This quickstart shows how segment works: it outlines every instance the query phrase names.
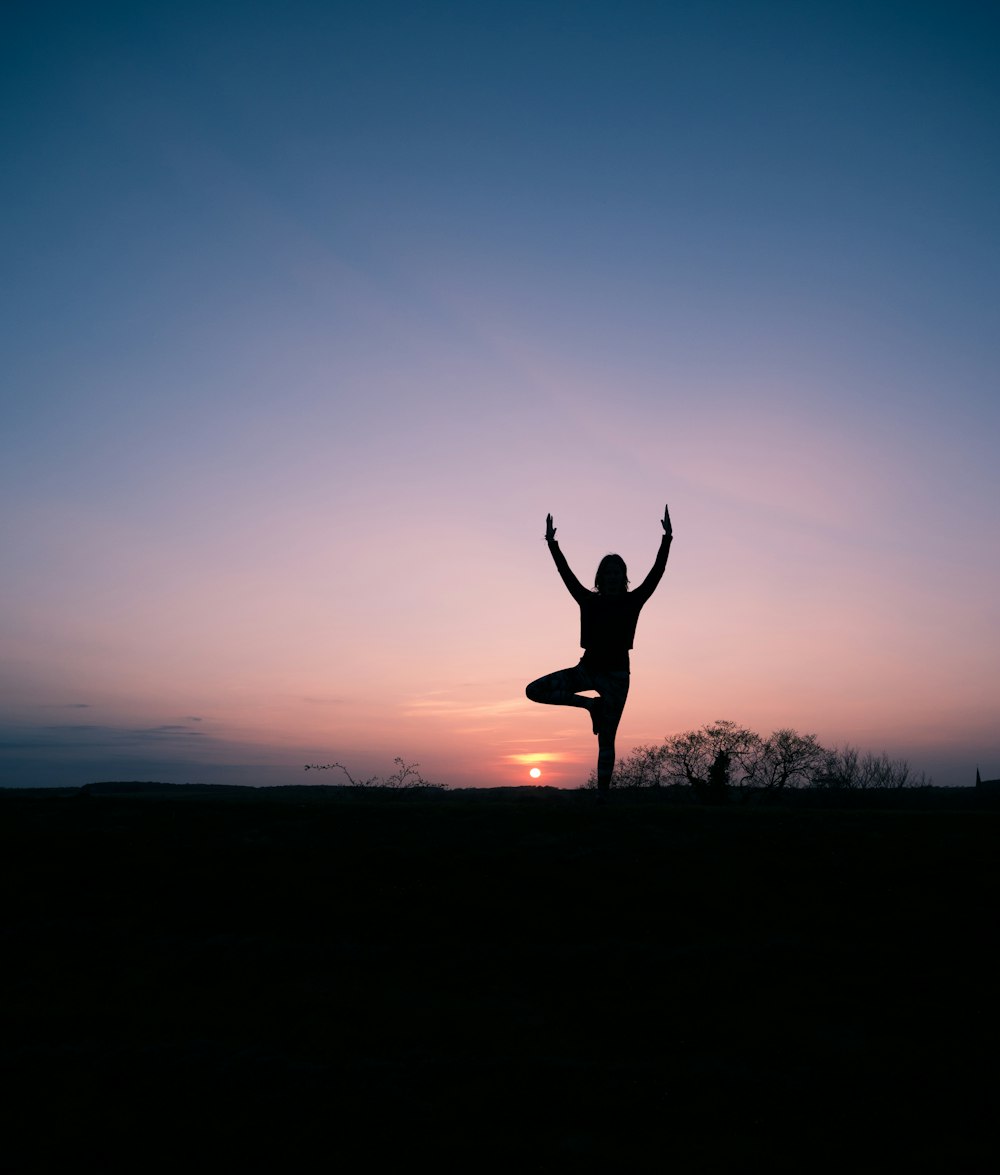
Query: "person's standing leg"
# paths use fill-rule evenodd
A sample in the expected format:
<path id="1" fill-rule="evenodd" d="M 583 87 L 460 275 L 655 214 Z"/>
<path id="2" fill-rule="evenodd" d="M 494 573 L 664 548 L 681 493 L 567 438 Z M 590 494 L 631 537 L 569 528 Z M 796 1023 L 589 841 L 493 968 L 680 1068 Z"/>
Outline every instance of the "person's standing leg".
<path id="1" fill-rule="evenodd" d="M 610 789 L 615 760 L 615 741 L 617 730 L 627 698 L 630 680 L 628 672 L 599 674 L 595 683 L 601 694 L 600 707 L 596 720 L 598 744 L 597 784 L 599 792 L 605 792 Z"/>

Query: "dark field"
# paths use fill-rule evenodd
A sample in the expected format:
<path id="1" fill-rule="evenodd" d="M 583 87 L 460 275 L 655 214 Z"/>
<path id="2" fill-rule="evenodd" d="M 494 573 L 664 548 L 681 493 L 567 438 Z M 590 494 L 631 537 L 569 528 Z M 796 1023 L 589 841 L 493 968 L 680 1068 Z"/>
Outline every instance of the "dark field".
<path id="1" fill-rule="evenodd" d="M 179 1151 L 190 1165 L 227 1169 L 251 1157 L 274 1171 L 416 1163 L 423 1157 L 470 1171 L 498 1166 L 553 1172 L 614 1163 L 624 1169 L 993 1170 L 998 1059 L 997 966 L 992 957 L 1000 902 L 1000 812 L 935 797 L 864 810 L 806 805 L 706 807 L 621 794 L 599 808 L 592 793 L 525 791 L 430 794 L 357 793 L 321 788 L 200 792 L 181 789 L 147 794 L 0 792 L 3 885 L 3 1069 L 7 1148 L 29 1142 L 39 1163 L 67 1145 L 97 1168 L 140 1150 L 145 1167 Z"/>

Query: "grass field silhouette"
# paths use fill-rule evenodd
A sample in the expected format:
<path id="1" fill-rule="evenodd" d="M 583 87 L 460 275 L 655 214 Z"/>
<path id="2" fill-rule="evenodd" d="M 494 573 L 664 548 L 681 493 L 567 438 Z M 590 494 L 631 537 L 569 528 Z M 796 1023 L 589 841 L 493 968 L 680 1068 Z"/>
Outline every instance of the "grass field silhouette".
<path id="1" fill-rule="evenodd" d="M 121 786 L 55 793 L 0 791 L 7 955 L 3 984 L 6 1109 L 22 1127 L 43 1106 L 45 1129 L 31 1135 L 36 1158 L 65 1145 L 113 1149 L 191 1147 L 232 1159 L 242 1151 L 298 1170 L 319 1140 L 330 1163 L 413 1158 L 548 1170 L 588 1161 L 696 1170 L 764 1163 L 812 1168 L 864 1155 L 874 1169 L 927 1161 L 973 1170 L 991 1150 L 991 1092 L 975 1075 L 992 1064 L 998 1041 L 993 962 L 1000 814 L 965 792 L 865 796 L 853 806 L 801 793 L 765 806 L 706 807 L 673 790 L 616 795 L 599 808 L 594 793 L 525 788 L 431 793 L 326 787 L 197 789 Z"/>

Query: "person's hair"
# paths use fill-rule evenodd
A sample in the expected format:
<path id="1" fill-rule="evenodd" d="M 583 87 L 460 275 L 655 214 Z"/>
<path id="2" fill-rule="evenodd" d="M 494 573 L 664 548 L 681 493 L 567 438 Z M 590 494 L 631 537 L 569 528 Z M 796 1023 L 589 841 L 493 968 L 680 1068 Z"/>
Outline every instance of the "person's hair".
<path id="1" fill-rule="evenodd" d="M 594 583 L 595 589 L 599 594 L 602 589 L 602 580 L 607 571 L 614 567 L 619 568 L 624 579 L 626 591 L 629 583 L 626 564 L 620 555 L 611 553 L 603 557 L 597 569 Z"/>

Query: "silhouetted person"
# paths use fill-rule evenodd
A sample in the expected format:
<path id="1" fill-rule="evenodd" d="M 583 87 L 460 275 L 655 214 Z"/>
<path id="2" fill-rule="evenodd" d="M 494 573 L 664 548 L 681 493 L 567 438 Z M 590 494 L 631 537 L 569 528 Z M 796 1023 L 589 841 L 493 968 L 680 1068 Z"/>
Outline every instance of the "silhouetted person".
<path id="1" fill-rule="evenodd" d="M 629 651 L 633 643 L 639 611 L 654 591 L 664 572 L 672 539 L 672 527 L 666 506 L 662 523 L 664 532 L 654 565 L 640 587 L 628 592 L 627 565 L 618 554 L 608 554 L 601 560 L 595 578 L 595 591 L 586 590 L 572 572 L 556 541 L 552 515 L 547 515 L 545 538 L 557 568 L 572 597 L 580 604 L 582 658 L 575 667 L 560 670 L 535 680 L 526 687 L 527 697 L 534 702 L 579 707 L 589 711 L 598 741 L 597 785 L 600 792 L 609 790 L 615 759 L 614 740 L 628 694 L 630 679 Z M 581 696 L 580 691 L 597 691 L 598 699 Z"/>
<path id="2" fill-rule="evenodd" d="M 711 803 L 723 803 L 728 797 L 728 789 L 730 777 L 730 768 L 731 758 L 730 753 L 721 749 L 717 754 L 708 774 L 708 781 L 707 796 Z"/>

